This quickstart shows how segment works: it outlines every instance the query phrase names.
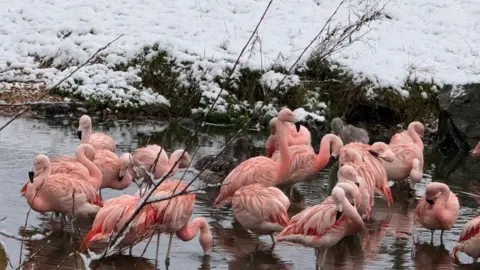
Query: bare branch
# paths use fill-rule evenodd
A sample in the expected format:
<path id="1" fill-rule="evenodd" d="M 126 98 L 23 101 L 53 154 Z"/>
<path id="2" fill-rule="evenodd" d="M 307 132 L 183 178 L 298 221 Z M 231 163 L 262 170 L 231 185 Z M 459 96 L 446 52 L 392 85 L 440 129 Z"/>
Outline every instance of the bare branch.
<path id="1" fill-rule="evenodd" d="M 96 57 L 98 53 L 99 53 L 104 50 L 108 47 L 114 42 L 116 41 L 124 35 L 122 34 L 104 46 L 100 48 L 89 58 L 82 64 L 73 71 L 68 75 L 52 86 L 47 88 L 44 94 L 43 94 L 35 101 L 39 101 L 45 98 L 50 92 L 51 91 L 57 88 L 65 81 L 78 71 L 78 70 L 86 65 Z M 27 105 L 27 107 L 18 113 L 14 116 L 0 128 L 0 132 L 1 131 L 16 119 L 22 115 L 30 109 L 31 109 L 32 105 Z"/>

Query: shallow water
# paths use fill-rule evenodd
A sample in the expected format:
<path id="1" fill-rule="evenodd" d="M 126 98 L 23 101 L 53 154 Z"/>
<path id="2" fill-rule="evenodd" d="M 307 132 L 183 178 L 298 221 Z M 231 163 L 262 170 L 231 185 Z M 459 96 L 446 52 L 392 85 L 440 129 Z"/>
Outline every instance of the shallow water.
<path id="1" fill-rule="evenodd" d="M 452 230 L 445 233 L 443 247 L 439 243 L 439 231 L 435 235 L 433 245 L 429 244 L 431 232 L 413 225 L 413 210 L 416 204 L 416 198 L 409 198 L 403 186 L 397 184 L 391 187 L 395 203 L 389 208 L 383 200 L 377 198 L 373 209 L 374 219 L 367 223 L 367 230 L 360 236 L 346 238 L 328 252 L 324 269 L 480 269 L 480 263 L 472 264 L 472 260 L 464 254 L 460 254 L 461 265 L 454 265 L 450 256 L 453 245 L 459 237 L 461 226 L 473 217 L 479 215 L 475 195 L 470 194 L 468 182 L 473 179 L 477 180 L 480 171 L 479 164 L 464 153 L 443 154 L 427 147 L 425 151 L 424 179 L 416 188 L 416 197 L 423 195 L 425 184 L 433 180 L 447 183 L 458 196 L 461 206 L 458 222 Z M 31 169 L 33 157 L 39 153 L 45 153 L 52 157 L 62 154 L 72 155 L 76 146 L 79 142 L 76 136 L 76 123 L 56 121 L 18 119 L 0 133 L 0 153 L 2 160 L 0 164 L 1 186 L 0 196 L 2 203 L 0 218 L 6 217 L 0 224 L 0 231 L 16 237 L 34 237 L 25 243 L 20 257 L 21 241 L 0 236 L 14 269 L 23 261 L 31 256 L 36 255 L 24 265 L 24 269 L 54 269 L 67 258 L 71 252 L 79 246 L 80 238 L 67 226 L 65 232 L 59 231 L 59 222 L 55 219 L 51 221 L 50 216 L 30 213 L 27 226 L 24 226 L 26 214 L 29 208 L 24 197 L 20 197 L 19 190 L 28 179 L 27 172 Z M 211 205 L 216 196 L 217 190 L 211 189 L 197 194 L 197 201 L 193 217 L 202 216 L 208 219 L 214 238 L 214 245 L 210 257 L 204 258 L 197 238 L 189 242 L 173 239 L 170 269 L 315 269 L 314 249 L 288 244 L 277 244 L 272 250 L 270 236 L 255 237 L 234 222 L 230 209 L 212 209 Z M 95 124 L 94 129 L 108 131 L 118 144 L 117 153 L 131 151 L 148 143 L 156 143 L 165 147 L 168 152 L 185 146 L 183 142 L 188 134 L 187 130 L 178 125 L 155 122 L 131 124 L 119 122 L 109 126 Z M 292 216 L 308 206 L 319 203 L 327 196 L 335 178 L 336 166 L 329 165 L 311 180 L 295 185 L 294 200 L 288 213 Z M 166 269 L 163 262 L 169 237 L 161 235 L 158 267 L 155 268 L 156 238 L 152 240 L 145 253 L 141 258 L 146 242 L 134 247 L 133 256 L 124 255 L 106 259 L 99 269 Z M 195 152 L 196 146 L 201 146 L 194 160 L 208 154 L 215 154 L 222 148 L 227 136 L 233 134 L 233 130 L 206 128 L 194 141 L 189 153 Z M 124 191 L 102 190 L 103 199 L 111 198 L 123 193 L 133 194 L 137 187 L 133 185 Z M 252 132 L 248 134 L 260 149 L 267 136 L 265 132 Z M 81 268 L 81 258 L 70 257 L 60 269 Z M 83 221 L 78 224 L 83 236 L 89 229 L 90 221 Z M 185 179 L 191 179 L 194 175 L 187 172 Z M 314 140 L 314 147 L 318 148 L 319 138 Z M 0 118 L 0 124 L 5 123 L 9 118 Z M 408 236 L 413 233 L 415 242 Z M 181 176 L 183 170 L 176 173 Z"/>

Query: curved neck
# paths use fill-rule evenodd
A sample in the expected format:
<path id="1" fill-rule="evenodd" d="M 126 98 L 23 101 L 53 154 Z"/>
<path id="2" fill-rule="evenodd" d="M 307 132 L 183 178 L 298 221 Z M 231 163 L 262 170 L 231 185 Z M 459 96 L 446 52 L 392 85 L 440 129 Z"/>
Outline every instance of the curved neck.
<path id="1" fill-rule="evenodd" d="M 435 207 L 440 207 L 445 208 L 446 205 L 448 200 L 449 200 L 451 191 L 445 186 L 442 185 L 440 189 L 440 194 L 438 197 L 438 198 L 435 203 Z"/>
<path id="2" fill-rule="evenodd" d="M 289 132 L 288 141 L 288 145 L 292 145 L 309 144 L 311 139 L 310 138 L 310 134 L 308 134 L 305 127 L 301 126 L 299 133 L 296 132 L 296 130 L 291 130 L 293 131 Z"/>
<path id="3" fill-rule="evenodd" d="M 350 202 L 345 198 L 342 204 L 343 206 L 343 214 L 347 216 L 352 221 L 352 225 L 359 229 L 363 229 L 364 227 L 364 223 L 356 208 L 350 204 Z"/>
<path id="4" fill-rule="evenodd" d="M 102 185 L 102 174 L 100 170 L 92 161 L 87 158 L 84 152 L 85 151 L 78 150 L 76 151 L 75 156 L 77 160 L 85 166 L 88 170 L 90 174 L 90 177 L 93 179 L 92 184 L 96 190 L 100 189 Z"/>
<path id="5" fill-rule="evenodd" d="M 199 230 L 201 231 L 206 224 L 204 224 L 199 220 L 198 219 L 194 219 L 190 224 L 187 224 L 178 231 L 176 233 L 177 237 L 182 240 L 185 241 L 189 241 L 193 239 L 198 234 Z M 204 221 L 202 218 L 201 220 Z"/>
<path id="6" fill-rule="evenodd" d="M 318 155 L 315 157 L 315 161 L 314 172 L 315 173 L 322 169 L 328 164 L 330 156 L 331 146 L 331 141 L 330 137 L 324 136 L 321 141 L 321 142 Z"/>
<path id="7" fill-rule="evenodd" d="M 412 139 L 415 145 L 416 144 L 423 152 L 424 147 L 423 142 L 419 134 L 417 133 L 415 128 L 416 124 L 414 123 L 410 125 L 409 124 L 408 130 L 408 134 Z"/>
<path id="8" fill-rule="evenodd" d="M 278 167 L 276 177 L 276 182 L 281 183 L 287 176 L 290 163 L 290 156 L 288 148 L 287 136 L 289 132 L 288 133 L 288 128 L 287 124 L 281 121 L 277 120 L 276 124 L 276 128 L 277 134 L 276 134 L 279 145 L 280 156 L 279 160 L 277 164 Z"/>

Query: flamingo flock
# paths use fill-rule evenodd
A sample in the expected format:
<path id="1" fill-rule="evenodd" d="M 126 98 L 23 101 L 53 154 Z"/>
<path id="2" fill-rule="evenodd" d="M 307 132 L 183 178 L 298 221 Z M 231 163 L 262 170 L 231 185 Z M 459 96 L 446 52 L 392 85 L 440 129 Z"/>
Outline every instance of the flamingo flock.
<path id="1" fill-rule="evenodd" d="M 216 198 L 212 204 L 214 208 L 231 207 L 233 216 L 244 228 L 257 235 L 270 235 L 273 248 L 276 243 L 288 242 L 316 249 L 316 267 L 323 269 L 328 249 L 347 236 L 362 233 L 365 229 L 365 220 L 371 220 L 375 196 L 379 195 L 390 207 L 394 200 L 387 181 L 408 181 L 412 190 L 423 178 L 423 146 L 424 125 L 416 121 L 409 124 L 407 130 L 393 135 L 389 143 L 377 142 L 369 144 L 370 140 L 365 130 L 350 125 L 344 126 L 342 120 L 337 117 L 332 124 L 332 133 L 322 137 L 317 155 L 312 147 L 310 131 L 299 123 L 290 109 L 283 108 L 270 122 L 270 135 L 265 144 L 266 151 L 265 156 L 252 156 L 249 138 L 241 138 L 236 142 L 234 158 L 226 156 L 215 157 L 207 156 L 196 163 L 195 168 L 211 171 L 221 185 Z M 73 156 L 62 156 L 52 160 L 44 154 L 37 155 L 33 161 L 33 169 L 28 173 L 29 181 L 23 185 L 20 192 L 32 209 L 40 213 L 53 213 L 61 215 L 62 225 L 65 217 L 95 217 L 91 228 L 82 241 L 81 250 L 93 249 L 96 244 L 105 243 L 133 218 L 128 230 L 117 246 L 120 252 L 156 235 L 168 234 L 169 240 L 165 261 L 169 265 L 172 241 L 175 234 L 181 241 L 190 241 L 198 235 L 204 256 L 211 252 L 213 240 L 208 221 L 202 217 L 192 218 L 196 197 L 195 193 L 189 192 L 164 200 L 155 201 L 138 210 L 138 206 L 144 201 L 145 190 L 140 188 L 134 195 L 125 194 L 103 202 L 100 191 L 105 188 L 124 190 L 135 182 L 145 183 L 149 188 L 158 178 L 167 177 L 152 192 L 152 197 L 166 198 L 189 188 L 188 183 L 172 177 L 178 169 L 190 167 L 191 156 L 182 149 L 177 149 L 169 157 L 163 146 L 151 144 L 137 149 L 131 153 L 116 154 L 117 145 L 111 137 L 103 133 L 93 132 L 91 117 L 84 115 L 80 118 L 77 135 L 80 141 Z M 440 230 L 442 244 L 444 232 L 450 230 L 457 222 L 459 202 L 456 196 L 445 183 L 433 182 L 426 185 L 425 194 L 420 200 L 414 212 L 415 221 L 425 228 L 431 230 L 432 242 L 434 231 Z M 324 168 L 333 160 L 338 160 L 337 182 L 326 199 L 321 203 L 309 207 L 289 218 L 290 198 L 281 189 L 309 179 Z M 480 256 L 480 215 L 464 225 L 459 239 L 453 251 L 454 259 L 459 252 L 464 252 L 476 261 Z M 473 158 L 480 154 L 480 143 L 471 153 Z"/>

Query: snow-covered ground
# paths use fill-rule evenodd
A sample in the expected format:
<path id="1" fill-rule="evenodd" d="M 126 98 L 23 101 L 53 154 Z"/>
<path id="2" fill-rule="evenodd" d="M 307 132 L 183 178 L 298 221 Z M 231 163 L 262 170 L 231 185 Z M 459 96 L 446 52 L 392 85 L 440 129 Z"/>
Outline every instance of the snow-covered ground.
<path id="1" fill-rule="evenodd" d="M 221 88 L 210 79 L 220 74 L 234 62 L 268 4 L 269 0 L 102 0 L 20 0 L 16 1 L 0 0 L 0 79 L 19 80 L 41 79 L 48 85 L 58 81 L 100 48 L 121 34 L 126 34 L 102 53 L 105 58 L 104 63 L 91 65 L 81 70 L 62 87 L 85 97 L 93 96 L 114 100 L 118 106 L 136 103 L 140 104 L 169 103 L 164 97 L 154 93 L 149 89 L 137 89 L 132 84 L 139 81 L 138 69 L 132 68 L 126 72 L 113 70 L 114 65 L 128 61 L 145 47 L 157 43 L 178 60 L 195 61 L 194 77 L 202 81 L 200 86 L 204 91 L 204 99 L 212 98 Z M 437 84 L 447 83 L 460 84 L 480 81 L 480 68 L 475 70 L 479 54 L 480 28 L 480 1 L 468 0 L 395 0 L 389 2 L 384 11 L 393 19 L 370 23 L 370 30 L 361 42 L 356 43 L 334 55 L 333 59 L 357 74 L 373 79 L 379 86 L 392 86 L 400 90 L 406 77 L 412 75 L 422 80 L 434 79 Z M 276 63 L 289 67 L 317 33 L 341 0 L 275 0 L 258 31 L 258 38 L 253 49 L 246 52 L 241 61 L 244 66 L 267 69 L 271 64 Z M 377 0 L 350 0 L 340 9 L 333 22 L 345 24 Z M 35 57 L 53 59 L 53 68 L 41 68 Z M 31 75 L 19 77 L 20 71 L 2 72 L 10 67 L 23 67 L 22 72 Z M 269 78 L 261 78 L 268 85 L 277 85 L 273 80 L 280 76 L 274 74 Z M 288 82 L 297 82 L 296 77 Z"/>

